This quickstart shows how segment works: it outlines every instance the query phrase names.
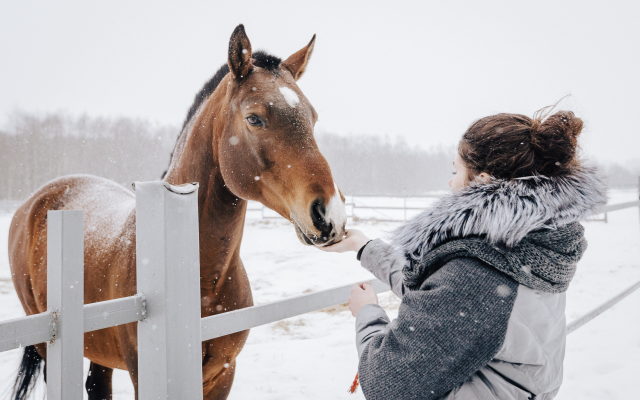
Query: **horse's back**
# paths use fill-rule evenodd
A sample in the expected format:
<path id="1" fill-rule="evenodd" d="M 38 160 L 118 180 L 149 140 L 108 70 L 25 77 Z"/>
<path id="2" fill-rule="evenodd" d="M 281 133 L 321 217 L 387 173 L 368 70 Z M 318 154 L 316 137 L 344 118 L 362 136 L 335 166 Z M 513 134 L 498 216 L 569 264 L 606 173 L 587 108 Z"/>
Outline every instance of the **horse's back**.
<path id="1" fill-rule="evenodd" d="M 107 271 L 116 250 L 133 250 L 135 238 L 135 199 L 133 193 L 112 181 L 91 175 L 70 175 L 50 181 L 33 193 L 18 209 L 13 218 L 9 234 L 9 255 L 14 284 L 27 315 L 46 311 L 46 254 L 47 232 L 47 210 L 84 210 L 85 286 L 87 282 L 87 273 L 95 274 L 100 271 L 107 282 Z M 109 297 L 109 291 L 94 293 L 86 286 L 85 291 L 85 303 L 96 301 Z"/>

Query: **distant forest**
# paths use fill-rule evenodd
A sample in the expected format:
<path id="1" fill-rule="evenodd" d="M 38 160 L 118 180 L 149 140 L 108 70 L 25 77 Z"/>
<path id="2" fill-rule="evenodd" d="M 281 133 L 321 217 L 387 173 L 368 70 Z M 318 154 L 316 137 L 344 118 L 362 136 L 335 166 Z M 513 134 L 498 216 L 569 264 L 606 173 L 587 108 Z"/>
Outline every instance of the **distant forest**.
<path id="1" fill-rule="evenodd" d="M 169 126 L 157 126 L 145 121 L 129 118 L 118 118 L 114 119 L 85 116 L 73 117 L 61 113 L 38 116 L 25 113 L 13 113 L 4 132 L 0 132 L 0 199 L 21 200 L 25 199 L 34 191 L 49 180 L 68 174 L 92 174 L 108 178 L 129 187 L 132 182 L 158 179 L 167 166 L 177 129 Z"/>
<path id="2" fill-rule="evenodd" d="M 166 168 L 179 131 L 177 126 L 154 124 L 144 120 L 129 118 L 106 118 L 85 116 L 71 116 L 61 113 L 41 115 L 17 112 L 10 115 L 9 121 L 0 133 L 0 199 L 23 200 L 44 183 L 59 176 L 80 173 L 92 174 L 108 178 L 127 187 L 133 182 L 159 179 Z M 419 195 L 448 188 L 447 183 L 452 173 L 453 148 L 437 148 L 425 149 L 407 144 L 402 138 L 390 139 L 360 135 L 346 136 L 320 132 L 315 136 L 321 151 L 330 164 L 335 179 L 345 195 Z M 603 168 L 611 187 L 637 187 L 639 172 L 613 163 Z"/>

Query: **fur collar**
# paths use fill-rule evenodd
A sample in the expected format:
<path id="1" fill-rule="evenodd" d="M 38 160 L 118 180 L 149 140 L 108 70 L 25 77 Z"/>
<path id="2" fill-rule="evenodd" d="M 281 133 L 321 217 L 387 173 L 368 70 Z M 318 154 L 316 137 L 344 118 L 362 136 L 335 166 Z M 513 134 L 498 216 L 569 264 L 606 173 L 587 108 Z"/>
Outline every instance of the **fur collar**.
<path id="1" fill-rule="evenodd" d="M 496 179 L 488 183 L 473 182 L 465 188 L 439 199 L 435 205 L 396 230 L 392 237 L 393 244 L 406 255 L 416 261 L 433 248 L 452 239 L 473 236 L 482 236 L 493 246 L 511 248 L 515 246 L 530 232 L 547 229 L 554 229 L 583 219 L 589 215 L 597 213 L 606 202 L 606 186 L 593 167 L 581 167 L 569 175 L 552 177 L 536 176 L 507 180 Z"/>

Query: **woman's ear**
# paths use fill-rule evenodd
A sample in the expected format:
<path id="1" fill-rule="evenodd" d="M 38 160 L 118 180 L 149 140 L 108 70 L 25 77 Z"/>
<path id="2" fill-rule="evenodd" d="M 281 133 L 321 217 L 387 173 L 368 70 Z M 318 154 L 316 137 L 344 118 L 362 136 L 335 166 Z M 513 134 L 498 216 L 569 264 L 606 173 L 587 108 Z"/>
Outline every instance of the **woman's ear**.
<path id="1" fill-rule="evenodd" d="M 481 173 L 477 175 L 476 180 L 477 180 L 483 183 L 488 183 L 492 180 L 491 176 L 487 173 L 485 172 L 481 172 Z"/>

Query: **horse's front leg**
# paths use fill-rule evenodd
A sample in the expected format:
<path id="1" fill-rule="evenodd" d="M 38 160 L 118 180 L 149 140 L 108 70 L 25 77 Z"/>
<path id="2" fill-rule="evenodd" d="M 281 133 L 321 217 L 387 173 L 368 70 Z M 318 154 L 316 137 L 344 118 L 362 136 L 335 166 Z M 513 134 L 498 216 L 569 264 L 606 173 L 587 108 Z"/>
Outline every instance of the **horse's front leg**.
<path id="1" fill-rule="evenodd" d="M 250 331 L 246 330 L 207 341 L 202 343 L 203 355 L 203 396 L 204 400 L 223 400 L 227 398 L 232 386 L 236 369 L 236 359 L 244 345 Z"/>
<path id="2" fill-rule="evenodd" d="M 236 362 L 234 358 L 230 363 L 225 363 L 221 365 L 212 362 L 208 366 L 206 361 L 203 366 L 203 376 L 206 376 L 203 380 L 203 400 L 222 400 L 227 399 L 233 383 L 235 372 Z"/>
<path id="3" fill-rule="evenodd" d="M 112 383 L 113 369 L 99 365 L 91 361 L 90 367 L 85 386 L 87 391 L 89 400 L 112 400 Z"/>

